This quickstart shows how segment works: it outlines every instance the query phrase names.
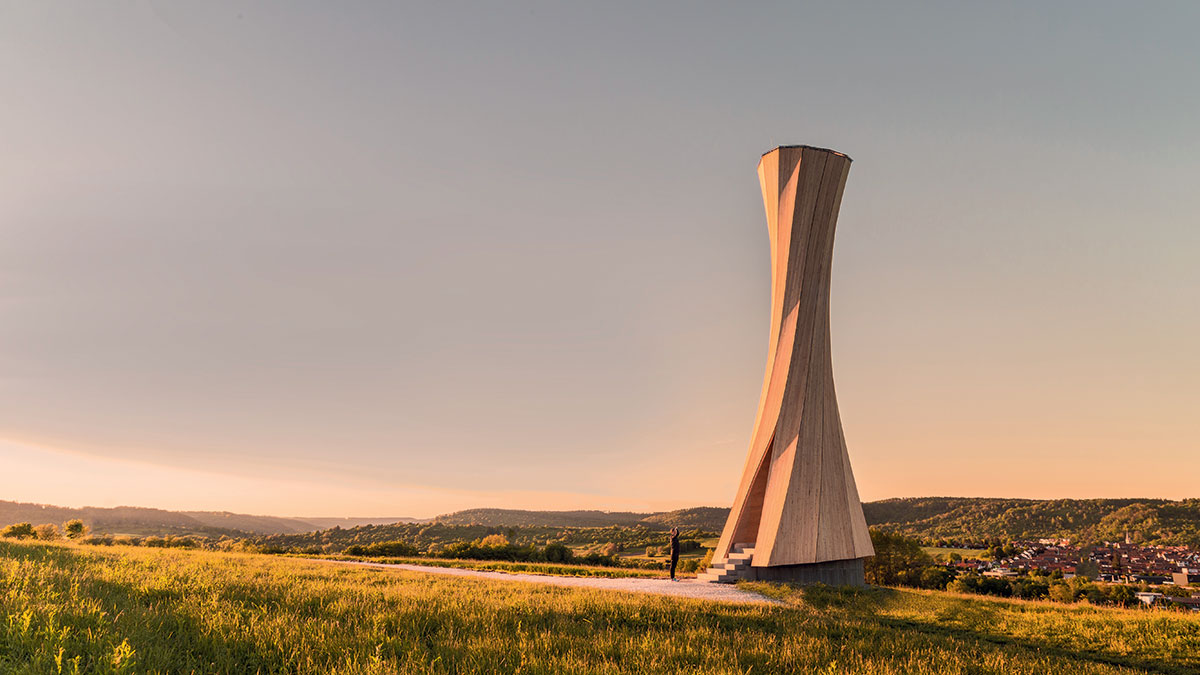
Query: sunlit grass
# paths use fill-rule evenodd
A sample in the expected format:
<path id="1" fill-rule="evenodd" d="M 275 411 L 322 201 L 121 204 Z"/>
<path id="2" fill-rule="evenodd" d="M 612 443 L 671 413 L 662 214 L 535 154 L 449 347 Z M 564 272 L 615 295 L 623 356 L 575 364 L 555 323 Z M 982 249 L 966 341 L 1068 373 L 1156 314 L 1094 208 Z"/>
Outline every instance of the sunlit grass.
<path id="1" fill-rule="evenodd" d="M 956 554 L 965 559 L 990 559 L 991 557 L 986 549 L 972 549 L 940 547 L 922 547 L 922 549 L 936 560 L 947 561 L 952 554 Z"/>
<path id="2" fill-rule="evenodd" d="M 1200 619 L 1177 614 L 993 600 L 942 593 L 888 590 L 845 591 L 759 586 L 786 600 L 785 606 L 752 606 L 511 582 L 457 578 L 396 570 L 333 565 L 295 558 L 163 549 L 85 547 L 0 542 L 0 673 L 94 672 L 179 673 L 616 673 L 639 672 L 744 673 L 1054 673 L 1058 675 L 1130 672 L 1186 673 L 1200 670 Z"/>
<path id="3" fill-rule="evenodd" d="M 559 576 L 611 578 L 666 578 L 666 572 L 634 568 L 622 568 L 552 563 L 493 561 L 456 559 L 393 557 L 371 557 L 340 555 L 316 555 L 295 554 L 291 557 L 361 562 L 376 564 L 403 564 L 523 574 L 537 574 Z"/>

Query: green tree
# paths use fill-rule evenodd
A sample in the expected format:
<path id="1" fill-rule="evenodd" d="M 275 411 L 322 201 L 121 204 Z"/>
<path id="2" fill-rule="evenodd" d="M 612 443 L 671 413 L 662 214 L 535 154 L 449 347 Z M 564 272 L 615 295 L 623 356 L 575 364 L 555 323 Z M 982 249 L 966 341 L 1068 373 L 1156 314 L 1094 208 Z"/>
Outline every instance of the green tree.
<path id="1" fill-rule="evenodd" d="M 35 537 L 36 533 L 32 524 L 27 522 L 9 525 L 0 532 L 0 536 L 4 537 L 22 539 Z"/>
<path id="2" fill-rule="evenodd" d="M 1126 585 L 1110 586 L 1107 593 L 1108 597 L 1108 602 L 1125 607 L 1130 607 L 1135 605 L 1138 601 L 1134 589 Z"/>
<path id="3" fill-rule="evenodd" d="M 81 519 L 72 519 L 63 523 L 63 531 L 68 539 L 78 539 L 87 534 L 88 529 Z"/>
<path id="4" fill-rule="evenodd" d="M 573 553 L 571 549 L 560 543 L 549 543 L 544 550 L 544 554 L 547 562 L 556 562 L 561 563 L 570 562 L 573 557 Z"/>
<path id="5" fill-rule="evenodd" d="M 509 545 L 509 538 L 501 534 L 492 534 L 485 537 L 479 542 L 480 546 L 486 547 L 499 548 L 505 547 Z"/>
<path id="6" fill-rule="evenodd" d="M 923 588 L 940 590 L 945 589 L 950 582 L 955 578 L 956 574 L 946 568 L 934 566 L 930 566 L 923 569 L 920 574 L 920 587 Z"/>
<path id="7" fill-rule="evenodd" d="M 1100 571 L 1098 563 L 1090 560 L 1083 560 L 1076 566 L 1076 573 L 1077 577 L 1082 577 L 1091 580 L 1096 579 L 1099 575 Z"/>
<path id="8" fill-rule="evenodd" d="M 1070 585 L 1064 582 L 1054 582 L 1049 586 L 1048 595 L 1049 599 L 1057 602 L 1072 603 L 1075 601 L 1075 595 L 1073 590 Z"/>
<path id="9" fill-rule="evenodd" d="M 877 585 L 917 585 L 922 570 L 933 564 L 933 560 L 922 548 L 918 540 L 899 534 L 895 534 L 872 528 L 870 533 L 875 552 L 874 556 L 866 559 L 865 566 L 866 582 Z"/>

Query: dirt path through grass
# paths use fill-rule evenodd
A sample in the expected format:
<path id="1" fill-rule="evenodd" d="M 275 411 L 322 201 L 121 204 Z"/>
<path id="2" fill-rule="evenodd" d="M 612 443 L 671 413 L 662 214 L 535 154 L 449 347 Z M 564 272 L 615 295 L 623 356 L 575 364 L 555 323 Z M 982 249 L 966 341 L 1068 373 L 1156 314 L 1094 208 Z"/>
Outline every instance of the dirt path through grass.
<path id="1" fill-rule="evenodd" d="M 608 578 L 556 576 L 552 575 L 499 572 L 405 564 L 392 564 L 316 559 L 317 562 L 385 569 L 402 570 L 451 576 L 537 583 L 560 586 L 655 594 L 727 602 L 754 604 L 784 604 L 779 601 L 753 592 L 742 590 L 732 585 L 708 583 L 689 579 L 673 582 L 668 579 L 648 578 Z"/>

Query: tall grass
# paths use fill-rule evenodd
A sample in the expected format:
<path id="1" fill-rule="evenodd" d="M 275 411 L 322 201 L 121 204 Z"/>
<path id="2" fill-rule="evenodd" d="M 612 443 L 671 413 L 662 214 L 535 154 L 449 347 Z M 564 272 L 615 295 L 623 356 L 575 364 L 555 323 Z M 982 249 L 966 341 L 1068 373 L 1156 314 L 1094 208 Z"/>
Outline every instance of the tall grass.
<path id="1" fill-rule="evenodd" d="M 179 550 L 0 542 L 0 673 L 628 673 L 1054 673 L 1058 675 L 1135 672 L 1184 673 L 1200 670 L 1200 621 L 1191 616 L 989 600 L 938 593 L 883 590 L 851 592 L 758 586 L 787 599 L 786 606 L 752 606 L 501 581 L 454 578 L 397 570 L 335 566 L 301 559 Z"/>
<path id="2" fill-rule="evenodd" d="M 343 555 L 338 554 L 324 555 L 289 554 L 293 557 L 369 563 L 374 564 L 405 564 L 432 567 L 452 568 L 520 574 L 535 574 L 557 576 L 609 578 L 667 578 L 665 572 L 634 568 L 620 568 L 584 565 L 550 563 L 471 560 L 431 558 L 387 557 L 370 557 Z"/>

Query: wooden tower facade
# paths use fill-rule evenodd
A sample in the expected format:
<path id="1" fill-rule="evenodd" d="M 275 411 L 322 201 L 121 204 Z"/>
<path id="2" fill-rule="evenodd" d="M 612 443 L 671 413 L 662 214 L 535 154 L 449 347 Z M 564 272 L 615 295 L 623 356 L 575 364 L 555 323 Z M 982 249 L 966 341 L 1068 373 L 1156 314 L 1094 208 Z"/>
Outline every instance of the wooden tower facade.
<path id="1" fill-rule="evenodd" d="M 817 581 L 838 585 L 863 583 L 863 559 L 874 553 L 849 460 L 835 394 L 830 352 L 829 303 L 834 232 L 851 159 L 835 151 L 805 146 L 783 146 L 762 155 L 758 168 L 771 244 L 772 298 L 769 346 L 764 383 L 743 476 L 707 577 L 718 582 L 742 578 Z"/>

